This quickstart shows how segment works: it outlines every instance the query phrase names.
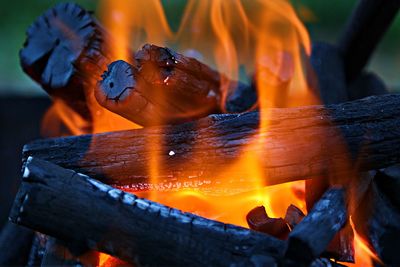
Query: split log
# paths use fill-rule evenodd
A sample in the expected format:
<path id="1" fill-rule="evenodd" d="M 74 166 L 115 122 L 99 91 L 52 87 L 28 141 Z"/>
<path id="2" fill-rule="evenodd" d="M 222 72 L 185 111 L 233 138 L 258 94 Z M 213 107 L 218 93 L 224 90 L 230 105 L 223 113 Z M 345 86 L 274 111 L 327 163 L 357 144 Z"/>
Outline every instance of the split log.
<path id="1" fill-rule="evenodd" d="M 338 43 L 343 55 L 345 62 L 345 69 L 347 80 L 351 81 L 358 76 L 364 67 L 368 62 L 374 50 L 394 19 L 400 7 L 400 1 L 396 0 L 360 0 L 352 14 Z"/>
<path id="2" fill-rule="evenodd" d="M 80 242 L 91 248 L 117 257 L 132 263 L 138 263 L 150 266 L 168 265 L 203 266 L 225 266 L 230 263 L 246 265 L 261 259 L 271 261 L 283 255 L 284 242 L 269 236 L 251 230 L 206 219 L 192 214 L 179 211 L 145 199 L 141 199 L 132 194 L 125 193 L 82 174 L 62 168 L 46 161 L 31 158 L 26 162 L 22 183 L 10 214 L 11 221 L 30 227 L 41 232 L 69 242 Z"/>
<path id="3" fill-rule="evenodd" d="M 23 161 L 32 156 L 50 161 L 63 167 L 76 170 L 113 185 L 131 186 L 130 190 L 171 190 L 184 187 L 196 187 L 205 189 L 218 186 L 221 181 L 223 187 L 233 187 L 239 190 L 254 189 L 252 177 L 243 168 L 229 168 L 248 148 L 255 153 L 260 153 L 261 167 L 265 175 L 264 185 L 271 185 L 292 181 L 320 177 L 329 171 L 332 175 L 346 173 L 346 164 L 352 162 L 346 154 L 347 150 L 358 163 L 357 168 L 362 171 L 390 166 L 400 162 L 400 95 L 383 95 L 341 104 L 326 106 L 313 106 L 283 109 L 271 109 L 267 119 L 270 126 L 267 131 L 259 133 L 259 112 L 253 112 L 235 115 L 213 115 L 195 122 L 180 125 L 156 127 L 127 131 L 53 139 L 39 140 L 25 146 L 23 150 Z M 149 180 L 150 158 L 158 156 L 158 171 L 155 180 Z M 253 145 L 258 134 L 265 136 L 266 143 Z M 158 148 L 149 142 L 155 139 L 160 140 Z M 224 169 L 224 177 L 218 177 L 218 170 Z M 230 181 L 222 179 L 230 176 Z"/>
<path id="4" fill-rule="evenodd" d="M 92 120 L 90 110 L 88 106 L 88 98 L 95 82 L 110 61 L 109 57 L 110 49 L 105 42 L 105 32 L 99 24 L 90 13 L 79 6 L 71 3 L 62 3 L 47 11 L 32 24 L 27 31 L 27 38 L 23 48 L 20 52 L 21 67 L 34 80 L 39 83 L 52 98 L 61 100 L 88 122 Z"/>
<path id="5" fill-rule="evenodd" d="M 328 190 L 314 206 L 310 213 L 299 223 L 289 235 L 287 248 L 285 254 L 285 258 L 300 262 L 311 263 L 315 258 L 319 257 L 326 248 L 335 235 L 343 226 L 347 220 L 347 211 L 345 201 L 345 194 L 342 188 L 333 188 Z"/>

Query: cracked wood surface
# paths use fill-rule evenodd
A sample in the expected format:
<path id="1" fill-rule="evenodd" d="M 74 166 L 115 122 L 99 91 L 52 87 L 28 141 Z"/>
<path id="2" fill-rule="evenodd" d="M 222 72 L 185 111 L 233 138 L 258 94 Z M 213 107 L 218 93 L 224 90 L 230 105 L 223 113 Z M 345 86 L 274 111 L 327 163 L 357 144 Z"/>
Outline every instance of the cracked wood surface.
<path id="1" fill-rule="evenodd" d="M 214 221 L 189 213 L 185 213 L 113 188 L 89 177 L 60 167 L 48 162 L 33 158 L 29 158 L 24 170 L 23 180 L 10 215 L 11 221 L 66 241 L 82 242 L 92 248 L 118 257 L 132 263 L 139 263 L 151 266 L 164 265 L 183 266 L 225 266 L 231 263 L 241 266 L 273 263 L 275 259 L 282 256 L 284 248 L 284 242 L 264 234 L 240 227 Z"/>
<path id="2" fill-rule="evenodd" d="M 128 185 L 137 190 L 157 189 L 162 190 L 178 189 L 183 187 L 200 188 L 205 190 L 228 187 L 243 190 L 252 189 L 255 183 L 244 169 L 228 168 L 246 152 L 258 153 L 259 164 L 265 176 L 264 185 L 272 185 L 302 179 L 317 178 L 329 173 L 334 183 L 341 182 L 336 180 L 351 169 L 363 171 L 390 166 L 400 161 L 400 95 L 383 95 L 335 105 L 306 107 L 268 110 L 268 116 L 262 115 L 269 125 L 267 130 L 260 132 L 258 128 L 260 112 L 253 113 L 212 115 L 194 122 L 179 125 L 151 127 L 144 129 L 34 141 L 23 148 L 24 162 L 29 155 L 50 161 L 58 165 L 84 173 L 109 184 L 120 185 Z M 158 155 L 158 165 L 157 183 L 150 183 L 149 174 L 151 158 Z M 257 135 L 264 137 L 264 143 L 257 143 Z"/>

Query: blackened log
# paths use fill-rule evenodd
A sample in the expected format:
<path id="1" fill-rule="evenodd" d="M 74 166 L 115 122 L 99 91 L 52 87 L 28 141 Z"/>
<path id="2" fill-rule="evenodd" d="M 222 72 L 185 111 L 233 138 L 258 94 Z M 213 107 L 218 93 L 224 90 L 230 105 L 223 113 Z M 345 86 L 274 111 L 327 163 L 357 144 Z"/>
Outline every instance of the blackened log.
<path id="1" fill-rule="evenodd" d="M 110 61 L 108 57 L 111 49 L 105 45 L 105 34 L 102 28 L 92 15 L 92 14 L 75 4 L 69 3 L 61 3 L 50 9 L 37 19 L 27 30 L 27 37 L 23 48 L 20 52 L 21 67 L 34 80 L 39 83 L 48 94 L 54 99 L 61 100 L 90 124 L 91 118 L 91 113 L 87 104 L 95 82 Z"/>
<path id="2" fill-rule="evenodd" d="M 28 261 L 29 253 L 32 246 L 32 242 L 34 237 L 33 231 L 27 228 L 19 226 L 11 222 L 7 222 L 3 228 L 0 235 L 0 266 L 19 266 L 26 265 Z"/>
<path id="3" fill-rule="evenodd" d="M 289 235 L 287 248 L 285 254 L 285 258 L 305 263 L 311 263 L 314 259 L 319 257 L 326 248 L 335 235 L 343 226 L 347 220 L 347 211 L 345 201 L 345 194 L 343 189 L 337 188 L 331 188 L 323 195 L 319 202 L 316 203 L 311 211 L 294 229 Z"/>
<path id="4" fill-rule="evenodd" d="M 394 206 L 377 185 L 374 181 L 370 186 L 370 187 L 368 192 L 362 200 L 361 204 L 358 208 L 352 215 L 352 219 L 357 233 L 361 235 L 364 240 L 368 241 L 373 251 L 377 253 L 379 259 L 383 262 L 385 266 L 400 266 L 400 255 L 398 252 L 398 240 L 400 240 L 400 213 L 397 207 Z"/>
<path id="5" fill-rule="evenodd" d="M 24 161 L 30 156 L 48 160 L 63 167 L 76 170 L 108 183 L 124 186 L 130 185 L 132 190 L 166 190 L 187 187 L 196 187 L 204 189 L 217 186 L 225 177 L 233 177 L 229 182 L 230 186 L 242 190 L 254 189 L 252 177 L 242 169 L 228 169 L 226 176 L 219 178 L 215 170 L 222 169 L 233 164 L 251 142 L 255 142 L 258 130 L 259 120 L 259 112 L 251 112 L 238 115 L 213 115 L 195 122 L 174 126 L 152 127 L 144 129 L 36 141 L 25 146 L 23 152 Z M 330 170 L 331 176 L 346 171 L 346 164 L 351 162 L 346 154 L 347 149 L 358 163 L 357 167 L 362 171 L 389 166 L 400 162 L 400 95 L 384 95 L 336 105 L 280 109 L 272 109 L 268 118 L 270 127 L 263 133 L 267 141 L 262 145 L 252 146 L 253 151 L 262 155 L 262 168 L 267 178 L 263 181 L 265 185 L 277 184 L 297 180 L 320 177 Z M 155 153 L 159 154 L 157 183 L 151 183 L 149 177 L 150 159 Z M 151 146 L 148 141 L 153 139 L 160 140 L 160 147 Z M 347 143 L 341 148 L 342 140 Z M 244 176 L 247 180 L 239 179 Z"/>
<path id="6" fill-rule="evenodd" d="M 206 266 L 225 266 L 230 263 L 248 265 L 259 256 L 272 260 L 276 257 L 282 256 L 284 246 L 283 242 L 270 236 L 240 227 L 209 220 L 192 214 L 179 211 L 145 199 L 141 199 L 71 170 L 64 169 L 46 161 L 30 158 L 25 166 L 22 184 L 19 191 L 10 214 L 11 220 L 57 238 L 70 242 L 79 242 L 91 248 L 117 257 L 132 263 L 138 263 L 153 266 L 165 265 Z"/>
<path id="7" fill-rule="evenodd" d="M 159 47 L 154 45 L 147 44 L 135 54 L 135 64 L 130 64 L 121 60 L 114 62 L 108 66 L 108 70 L 102 75 L 103 80 L 98 85 L 95 90 L 96 99 L 104 107 L 134 122 L 145 126 L 187 122 L 214 113 L 222 112 L 225 105 L 228 110 L 238 109 L 238 105 L 232 104 L 232 97 L 226 104 L 224 92 L 233 92 L 243 97 L 245 85 L 239 82 L 234 82 L 193 58 L 177 53 L 168 48 Z"/>
<path id="8" fill-rule="evenodd" d="M 359 0 L 357 5 L 348 21 L 344 31 L 338 43 L 343 55 L 345 62 L 345 70 L 347 79 L 349 82 L 356 78 L 368 62 L 374 50 L 393 21 L 400 7 L 400 0 Z"/>

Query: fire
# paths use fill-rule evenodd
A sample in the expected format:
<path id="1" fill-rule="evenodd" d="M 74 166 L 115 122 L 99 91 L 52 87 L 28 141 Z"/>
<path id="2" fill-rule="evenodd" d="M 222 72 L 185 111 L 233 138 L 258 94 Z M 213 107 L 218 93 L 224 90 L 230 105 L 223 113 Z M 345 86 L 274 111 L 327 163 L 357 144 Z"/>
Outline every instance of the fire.
<path id="1" fill-rule="evenodd" d="M 225 170 L 215 166 L 215 175 L 220 180 L 221 188 L 216 188 L 214 192 L 204 192 L 188 189 L 167 192 L 154 190 L 150 192 L 138 192 L 139 195 L 170 206 L 224 222 L 247 226 L 245 216 L 249 210 L 263 204 L 271 217 L 283 217 L 288 206 L 294 204 L 305 212 L 304 189 L 304 181 L 265 187 L 265 182 L 270 178 L 265 176 L 260 159 L 268 156 L 268 151 L 255 152 L 268 141 L 266 134 L 270 126 L 269 119 L 272 108 L 289 107 L 316 104 L 320 102 L 309 82 L 311 71 L 308 64 L 308 58 L 311 52 L 311 43 L 307 30 L 297 16 L 289 1 L 281 0 L 228 1 L 224 0 L 192 0 L 188 1 L 179 30 L 174 33 L 169 26 L 161 2 L 157 0 L 102 0 L 100 6 L 99 12 L 106 28 L 110 33 L 109 41 L 112 47 L 112 59 L 133 60 L 128 48 L 136 50 L 145 43 L 151 43 L 161 46 L 171 46 L 180 52 L 195 56 L 231 79 L 247 82 L 240 71 L 244 69 L 247 75 L 253 78 L 258 90 L 260 117 L 259 132 L 243 151 L 238 159 Z M 93 115 L 93 133 L 140 127 L 100 107 L 92 96 L 88 97 Z M 147 142 L 152 157 L 148 170 L 152 183 L 157 184 L 157 174 L 161 164 L 158 153 L 161 141 L 149 135 Z M 230 175 L 236 171 L 241 174 L 246 173 L 246 177 L 240 176 L 234 178 L 246 180 L 251 177 L 248 187 L 253 190 L 245 192 L 235 192 L 229 188 Z M 82 134 L 82 126 L 77 126 L 78 119 L 73 116 L 64 120 L 74 134 Z M 227 84 L 222 78 L 221 89 L 223 93 L 222 102 L 229 93 Z M 64 105 L 56 103 L 58 110 L 64 110 L 57 116 L 62 117 L 71 112 L 65 110 Z M 100 266 L 107 266 L 108 258 L 102 254 L 100 258 Z M 357 247 L 362 247 L 363 242 L 356 238 Z M 191 166 L 182 166 L 189 174 Z M 201 148 L 207 148 L 207 144 L 200 144 Z"/>

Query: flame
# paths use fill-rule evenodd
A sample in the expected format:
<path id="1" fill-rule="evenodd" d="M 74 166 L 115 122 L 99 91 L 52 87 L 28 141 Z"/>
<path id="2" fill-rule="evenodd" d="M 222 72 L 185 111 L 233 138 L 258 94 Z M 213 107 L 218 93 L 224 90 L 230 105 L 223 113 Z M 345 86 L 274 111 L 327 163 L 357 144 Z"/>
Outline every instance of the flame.
<path id="1" fill-rule="evenodd" d="M 353 264 L 349 264 L 349 266 L 354 267 L 370 267 L 374 266 L 374 263 L 378 263 L 380 265 L 384 266 L 384 264 L 376 254 L 369 246 L 367 241 L 362 238 L 357 232 L 353 222 L 350 217 L 350 224 L 353 230 L 354 234 L 355 259 L 355 263 Z"/>
<path id="2" fill-rule="evenodd" d="M 102 0 L 99 9 L 99 13 L 107 30 L 110 34 L 108 41 L 112 48 L 112 59 L 132 60 L 130 49 L 134 51 L 145 43 L 151 43 L 161 46 L 170 46 L 182 53 L 193 55 L 217 69 L 221 74 L 221 89 L 223 103 L 230 92 L 227 78 L 248 82 L 239 70 L 244 69 L 247 75 L 253 78 L 258 91 L 258 107 L 260 111 L 260 122 L 258 132 L 243 150 L 237 160 L 224 170 L 215 165 L 215 175 L 221 185 L 207 193 L 193 189 L 183 189 L 172 191 L 162 191 L 134 192 L 141 196 L 183 210 L 228 223 L 247 226 L 245 215 L 256 206 L 264 205 L 270 217 L 283 217 L 289 204 L 294 204 L 305 212 L 304 189 L 304 181 L 295 182 L 265 187 L 265 182 L 271 177 L 266 177 L 260 159 L 268 158 L 268 151 L 259 150 L 268 142 L 267 135 L 270 125 L 271 112 L 276 108 L 321 104 L 309 82 L 310 70 L 308 61 L 311 51 L 310 39 L 307 31 L 288 0 L 255 0 L 251 1 L 231 0 L 192 0 L 188 1 L 178 32 L 172 32 L 168 24 L 161 2 L 157 0 Z M 138 126 L 100 107 L 89 90 L 88 97 L 93 117 L 92 133 L 134 128 Z M 157 177 L 162 164 L 159 154 L 161 141 L 150 134 L 147 138 L 147 145 L 151 158 L 148 169 L 152 184 L 159 184 Z M 57 107 L 57 116 L 62 118 L 73 134 L 83 134 L 81 123 L 75 116 L 64 118 L 66 114 L 71 114 L 65 105 L 56 102 Z M 246 192 L 229 191 L 231 178 L 248 180 Z M 106 255 L 102 254 L 99 259 L 101 267 L 112 265 Z M 362 248 L 364 243 L 356 236 L 356 248 Z M 195 149 L 212 149 L 206 144 L 200 144 Z M 182 169 L 190 173 L 191 166 L 182 165 Z M 94 85 L 94 81 L 88 81 L 89 87 Z M 95 139 L 91 146 L 96 147 Z M 364 250 L 357 251 L 361 256 Z M 209 132 L 212 137 L 215 133 Z"/>

